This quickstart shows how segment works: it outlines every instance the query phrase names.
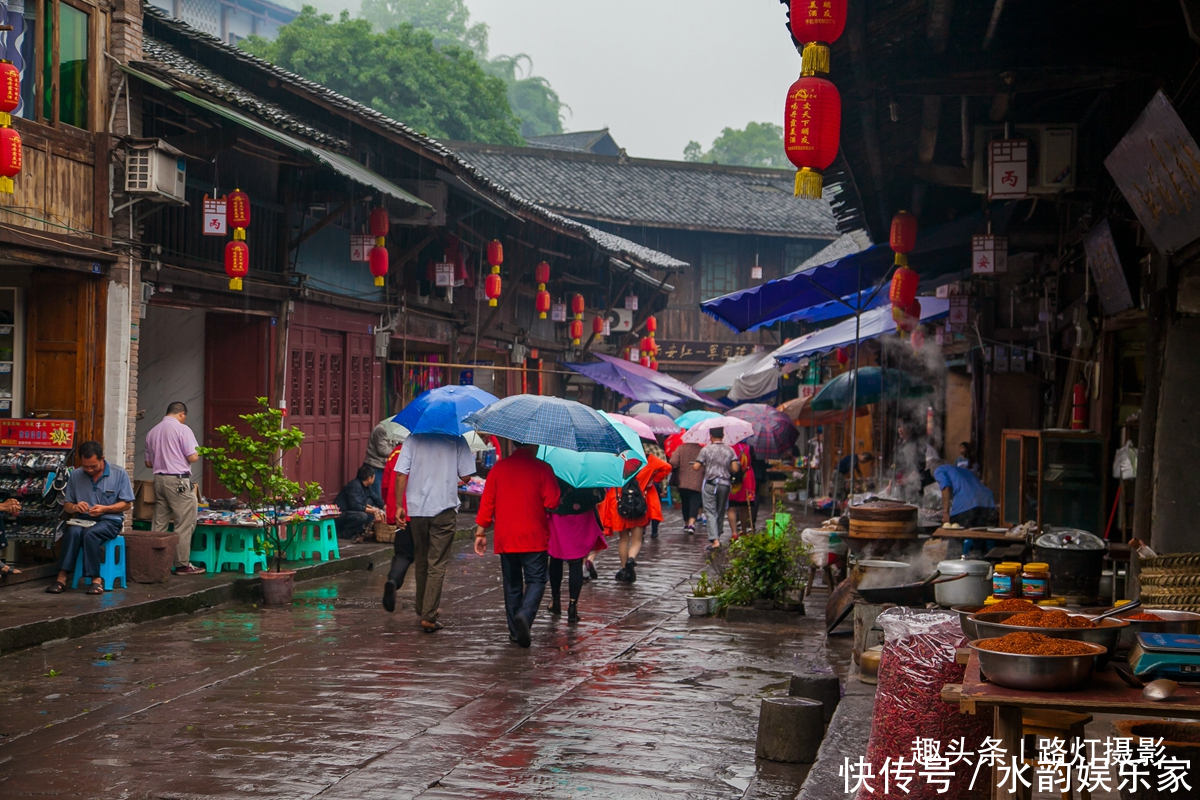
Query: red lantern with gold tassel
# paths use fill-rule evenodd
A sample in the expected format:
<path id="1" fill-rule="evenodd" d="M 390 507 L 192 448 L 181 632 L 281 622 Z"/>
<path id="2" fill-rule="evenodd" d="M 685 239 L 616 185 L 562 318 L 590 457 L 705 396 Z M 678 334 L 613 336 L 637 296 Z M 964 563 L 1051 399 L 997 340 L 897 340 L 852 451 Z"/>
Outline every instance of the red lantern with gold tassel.
<path id="1" fill-rule="evenodd" d="M 593 333 L 598 337 L 603 335 L 604 329 L 604 318 L 598 315 L 593 318 L 592 327 Z"/>
<path id="2" fill-rule="evenodd" d="M 579 345 L 581 342 L 583 334 L 583 322 L 579 319 L 575 319 L 571 321 L 569 330 L 571 339 L 573 345 Z"/>
<path id="3" fill-rule="evenodd" d="M 369 253 L 369 265 L 370 271 L 374 278 L 374 285 L 382 288 L 385 284 L 385 276 L 388 270 L 389 262 L 389 256 L 386 247 L 386 238 L 390 225 L 389 215 L 385 207 L 380 206 L 372 209 L 369 215 L 369 231 L 374 238 L 375 244 Z"/>
<path id="4" fill-rule="evenodd" d="M 385 284 L 385 277 L 389 268 L 389 254 L 385 246 L 377 244 L 369 251 L 369 268 L 371 273 L 374 278 L 374 285 L 382 288 Z M 383 237 L 379 237 L 376 242 L 383 241 Z"/>
<path id="5" fill-rule="evenodd" d="M 386 208 L 379 206 L 371 210 L 369 217 L 369 229 L 372 236 L 377 239 L 387 236 L 390 228 L 390 222 L 389 215 Z"/>
<path id="6" fill-rule="evenodd" d="M 902 210 L 893 217 L 890 231 L 889 242 L 891 249 L 896 253 L 895 264 L 907 266 L 907 259 L 906 254 L 912 251 L 915 246 L 917 231 L 917 221 L 915 216 Z"/>
<path id="7" fill-rule="evenodd" d="M 0 59 L 0 114 L 9 115 L 20 105 L 20 73 L 16 66 L 10 61 Z M 11 118 L 0 117 L 0 124 L 7 126 L 11 125 Z"/>
<path id="8" fill-rule="evenodd" d="M 657 318 L 652 315 L 647 318 L 646 325 L 646 329 L 650 337 L 655 337 L 658 327 Z"/>
<path id="9" fill-rule="evenodd" d="M 639 363 L 641 366 L 649 368 L 651 364 L 651 359 L 647 354 L 643 353 L 639 359 Z"/>
<path id="10" fill-rule="evenodd" d="M 828 80 L 811 75 L 804 75 L 789 88 L 785 110 L 785 148 L 788 158 L 798 169 L 795 184 L 795 196 L 809 199 L 821 199 L 823 191 L 823 170 L 827 169 L 836 156 L 839 148 L 841 116 L 841 99 L 837 88 Z"/>
<path id="11" fill-rule="evenodd" d="M 836 359 L 839 364 L 844 366 L 849 363 L 849 356 L 847 352 L 844 348 L 838 348 L 836 351 Z"/>
<path id="12" fill-rule="evenodd" d="M 236 189 L 226 197 L 226 214 L 228 227 L 232 229 L 234 240 L 245 240 L 246 234 L 245 230 L 250 223 L 251 218 L 250 201 L 248 195 L 240 189 Z"/>
<path id="13" fill-rule="evenodd" d="M 20 104 L 20 73 L 12 62 L 0 59 L 0 192 L 11 194 L 15 190 L 12 178 L 19 174 L 22 168 L 23 156 L 21 138 L 18 132 L 10 127 L 12 123 L 11 114 Z"/>
<path id="14" fill-rule="evenodd" d="M 501 277 L 497 272 L 488 275 L 485 284 L 485 292 L 488 299 L 488 305 L 491 307 L 496 307 L 502 290 L 502 282 Z"/>
<path id="15" fill-rule="evenodd" d="M 503 263 L 503 248 L 501 243 L 497 240 L 493 240 L 487 244 L 487 258 L 489 265 L 493 267 L 493 272 L 497 272 L 497 268 Z"/>
<path id="16" fill-rule="evenodd" d="M 539 319 L 546 319 L 551 305 L 551 299 L 546 286 L 550 278 L 550 267 L 547 262 L 541 261 L 535 268 L 535 279 L 537 284 L 536 309 L 539 314 Z"/>
<path id="17" fill-rule="evenodd" d="M 648 336 L 642 338 L 640 344 L 640 349 L 644 352 L 648 354 L 655 352 L 655 343 L 653 339 Z"/>
<path id="18" fill-rule="evenodd" d="M 796 41 L 802 44 L 802 72 L 809 74 L 818 73 L 825 74 L 829 72 L 830 66 L 829 46 L 841 36 L 846 26 L 848 0 L 791 0 L 791 30 Z"/>
<path id="19" fill-rule="evenodd" d="M 536 309 L 539 315 L 539 319 L 546 319 L 551 306 L 551 297 L 548 291 L 540 290 L 536 296 Z"/>
<path id="20" fill-rule="evenodd" d="M 915 299 L 919 283 L 919 275 L 913 270 L 904 266 L 897 268 L 892 278 L 889 294 L 889 299 L 892 305 L 902 310 L 906 310 Z"/>
<path id="21" fill-rule="evenodd" d="M 225 271 L 230 279 L 229 286 L 230 290 L 239 291 L 243 289 L 242 278 L 248 273 L 249 253 L 248 245 L 244 241 L 234 240 L 227 243 L 224 256 Z"/>
<path id="22" fill-rule="evenodd" d="M 571 305 L 571 309 L 576 321 L 581 321 L 586 307 L 585 300 L 581 294 L 576 294 L 572 296 Z"/>
<path id="23" fill-rule="evenodd" d="M 913 327 L 919 324 L 922 312 L 921 305 L 919 299 L 914 298 L 912 302 L 905 309 L 906 313 L 913 321 Z"/>

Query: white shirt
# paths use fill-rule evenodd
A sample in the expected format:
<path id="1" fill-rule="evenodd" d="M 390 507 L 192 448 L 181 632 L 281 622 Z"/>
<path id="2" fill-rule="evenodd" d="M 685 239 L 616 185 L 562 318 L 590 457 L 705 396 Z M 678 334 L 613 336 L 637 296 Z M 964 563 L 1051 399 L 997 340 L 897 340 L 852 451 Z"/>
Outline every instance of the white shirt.
<path id="1" fill-rule="evenodd" d="M 410 517 L 433 517 L 448 509 L 458 510 L 460 503 L 457 488 L 459 478 L 472 475 L 476 472 L 474 455 L 464 437 L 436 434 L 413 434 L 405 441 L 395 465 L 395 472 L 409 476 L 406 491 L 407 512 Z"/>

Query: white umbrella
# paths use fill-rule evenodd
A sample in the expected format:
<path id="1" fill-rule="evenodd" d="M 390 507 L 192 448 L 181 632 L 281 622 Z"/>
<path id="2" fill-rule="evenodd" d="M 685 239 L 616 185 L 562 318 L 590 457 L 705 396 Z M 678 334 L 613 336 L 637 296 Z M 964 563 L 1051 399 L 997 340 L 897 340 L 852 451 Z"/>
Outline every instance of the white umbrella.
<path id="1" fill-rule="evenodd" d="M 724 428 L 723 440 L 725 444 L 732 446 L 752 436 L 754 432 L 753 426 L 744 420 L 727 416 L 721 416 L 704 420 L 696 424 L 684 433 L 682 442 L 704 445 L 711 443 L 710 431 L 714 428 Z"/>

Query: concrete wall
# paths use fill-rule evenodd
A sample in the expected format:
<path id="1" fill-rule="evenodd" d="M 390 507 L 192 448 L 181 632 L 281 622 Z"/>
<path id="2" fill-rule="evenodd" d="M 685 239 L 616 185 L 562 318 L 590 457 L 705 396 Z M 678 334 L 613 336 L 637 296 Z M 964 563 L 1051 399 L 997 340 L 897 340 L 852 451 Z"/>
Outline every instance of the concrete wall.
<path id="1" fill-rule="evenodd" d="M 1200 482 L 1197 478 L 1196 458 L 1200 448 L 1200 316 L 1183 315 L 1169 323 L 1167 336 L 1153 469 L 1154 497 L 1151 545 L 1159 554 L 1200 551 L 1200 534 L 1195 525 L 1200 516 Z M 1139 469 L 1148 469 L 1151 465 L 1139 464 Z"/>
<path id="2" fill-rule="evenodd" d="M 160 422 L 170 401 L 182 401 L 189 407 L 188 424 L 200 442 L 204 439 L 205 313 L 201 310 L 185 310 L 150 306 L 141 326 L 139 369 L 139 418 L 136 429 L 135 479 L 150 479 L 152 472 L 144 466 L 144 445 L 146 433 Z M 200 483 L 202 474 L 201 461 L 192 466 L 194 479 Z"/>

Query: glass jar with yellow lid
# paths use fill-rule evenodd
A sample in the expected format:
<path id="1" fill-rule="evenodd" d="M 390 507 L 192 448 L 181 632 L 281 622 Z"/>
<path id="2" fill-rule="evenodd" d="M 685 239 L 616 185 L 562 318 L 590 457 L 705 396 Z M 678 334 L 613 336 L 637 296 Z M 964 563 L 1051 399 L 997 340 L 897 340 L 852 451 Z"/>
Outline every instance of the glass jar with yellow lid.
<path id="1" fill-rule="evenodd" d="M 1022 565 L 1017 562 L 1002 562 L 994 568 L 992 580 L 992 595 L 997 601 L 1007 599 L 1015 599 L 1021 597 L 1021 579 Z"/>
<path id="2" fill-rule="evenodd" d="M 1025 599 L 1035 602 L 1051 599 L 1051 578 L 1049 564 L 1044 562 L 1030 562 L 1025 565 L 1020 578 L 1021 596 Z"/>

